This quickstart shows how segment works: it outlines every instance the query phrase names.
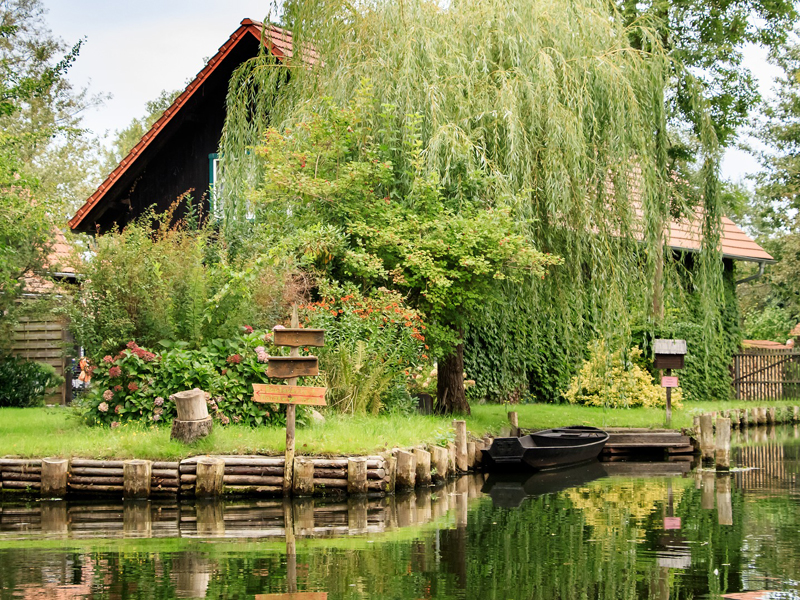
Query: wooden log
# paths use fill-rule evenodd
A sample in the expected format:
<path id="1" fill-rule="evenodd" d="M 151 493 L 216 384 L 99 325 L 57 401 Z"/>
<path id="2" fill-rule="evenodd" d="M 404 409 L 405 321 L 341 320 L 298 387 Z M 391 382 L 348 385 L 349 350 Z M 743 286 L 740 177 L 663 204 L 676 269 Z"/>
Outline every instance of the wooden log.
<path id="1" fill-rule="evenodd" d="M 104 468 L 82 467 L 73 467 L 70 471 L 71 475 L 86 476 L 99 476 L 103 477 L 106 476 L 123 477 L 123 468 Z"/>
<path id="2" fill-rule="evenodd" d="M 152 468 L 152 477 L 160 477 L 173 478 L 177 477 L 178 473 L 177 469 L 158 469 Z"/>
<path id="3" fill-rule="evenodd" d="M 447 443 L 448 457 L 448 475 L 453 475 L 457 472 L 456 469 L 456 447 L 454 443 Z"/>
<path id="4" fill-rule="evenodd" d="M 185 484 L 195 484 L 196 480 L 196 474 L 181 474 L 180 481 L 182 485 Z"/>
<path id="5" fill-rule="evenodd" d="M 754 407 L 750 409 L 750 414 L 749 421 L 752 425 L 757 426 L 759 423 L 759 413 L 758 408 Z"/>
<path id="6" fill-rule="evenodd" d="M 229 485 L 224 487 L 224 493 L 228 494 L 253 495 L 281 495 L 283 491 L 283 486 L 257 486 L 235 485 Z"/>
<path id="7" fill-rule="evenodd" d="M 38 482 L 41 481 L 41 473 L 35 473 L 12 472 L 3 471 L 2 476 L 3 481 L 34 481 Z"/>
<path id="8" fill-rule="evenodd" d="M 414 489 L 416 481 L 416 460 L 414 455 L 409 452 L 399 450 L 394 454 L 397 460 L 396 473 L 396 487 L 402 489 Z"/>
<path id="9" fill-rule="evenodd" d="M 73 469 L 77 467 L 98 468 L 117 468 L 122 469 L 125 461 L 107 461 L 101 460 L 79 459 L 71 459 L 71 468 Z"/>
<path id="10" fill-rule="evenodd" d="M 476 440 L 473 460 L 476 471 L 481 468 L 483 456 L 482 451 L 484 447 L 484 443 L 483 440 Z"/>
<path id="11" fill-rule="evenodd" d="M 367 491 L 367 459 L 359 457 L 352 457 L 348 459 L 348 468 L 347 489 L 349 494 L 365 494 Z"/>
<path id="12" fill-rule="evenodd" d="M 384 479 L 387 475 L 385 467 L 378 469 L 367 469 L 367 479 Z"/>
<path id="13" fill-rule="evenodd" d="M 41 466 L 7 466 L 9 465 L 0 467 L 0 471 L 5 472 L 28 473 L 41 473 Z"/>
<path id="14" fill-rule="evenodd" d="M 368 480 L 367 485 L 368 492 L 384 492 L 391 493 L 387 488 L 389 482 L 385 480 L 380 481 L 376 480 Z"/>
<path id="15" fill-rule="evenodd" d="M 519 437 L 520 431 L 518 421 L 518 414 L 516 411 L 508 412 L 508 418 L 511 428 L 511 437 Z"/>
<path id="16" fill-rule="evenodd" d="M 431 484 L 431 454 L 425 450 L 417 448 L 413 450 L 416 464 L 415 473 L 416 486 L 427 486 Z"/>
<path id="17" fill-rule="evenodd" d="M 453 425 L 455 432 L 456 464 L 456 469 L 460 472 L 468 472 L 467 447 L 467 437 L 466 422 L 463 420 L 454 420 Z"/>
<path id="18" fill-rule="evenodd" d="M 6 458 L 0 458 L 0 467 L 13 466 L 22 466 L 41 467 L 41 459 L 28 459 Z"/>
<path id="19" fill-rule="evenodd" d="M 69 488 L 71 492 L 86 492 L 114 494 L 122 494 L 124 490 L 123 485 L 94 485 L 74 484 L 70 483 Z"/>
<path id="20" fill-rule="evenodd" d="M 435 483 L 439 483 L 445 481 L 448 475 L 449 454 L 446 448 L 436 445 L 429 445 L 428 449 L 431 455 L 432 475 L 432 479 Z"/>
<path id="21" fill-rule="evenodd" d="M 800 419 L 800 407 L 796 406 L 792 406 L 792 416 L 791 418 L 793 423 L 797 423 Z"/>
<path id="22" fill-rule="evenodd" d="M 730 466 L 731 434 L 731 421 L 727 418 L 718 418 L 716 422 L 716 435 L 715 454 L 716 470 L 729 470 Z"/>
<path id="23" fill-rule="evenodd" d="M 179 466 L 179 472 L 182 474 L 196 474 L 196 463 L 191 463 L 187 464 L 182 462 Z"/>
<path id="24" fill-rule="evenodd" d="M 304 458 L 295 458 L 293 482 L 293 493 L 297 496 L 312 496 L 314 489 L 314 485 L 313 481 L 315 474 L 315 465 L 311 460 Z"/>
<path id="25" fill-rule="evenodd" d="M 705 461 L 713 461 L 715 448 L 714 443 L 713 425 L 712 414 L 704 414 L 700 416 L 700 445 L 702 460 Z"/>
<path id="26" fill-rule="evenodd" d="M 70 476 L 69 481 L 70 487 L 76 484 L 89 485 L 123 485 L 124 480 L 122 476 L 116 477 L 98 477 Z"/>
<path id="27" fill-rule="evenodd" d="M 316 469 L 327 468 L 334 469 L 339 468 L 344 469 L 348 469 L 348 458 L 332 459 L 308 458 L 315 466 Z M 383 457 L 367 456 L 369 457 L 361 457 L 367 459 L 367 468 L 370 469 L 382 468 Z"/>
<path id="28" fill-rule="evenodd" d="M 199 460 L 209 457 L 217 458 L 223 461 L 226 466 L 284 466 L 284 457 L 264 456 L 242 456 L 220 455 L 200 455 L 188 458 L 182 461 L 180 465 L 196 465 Z"/>
<path id="29" fill-rule="evenodd" d="M 208 436 L 213 430 L 213 419 L 209 416 L 204 419 L 189 421 L 177 419 L 173 420 L 170 438 L 189 445 L 198 439 Z"/>
<path id="30" fill-rule="evenodd" d="M 223 474 L 223 483 L 226 485 L 252 485 L 256 486 L 269 485 L 281 485 L 283 481 L 283 477 L 269 476 L 234 475 L 233 475 Z"/>
<path id="31" fill-rule="evenodd" d="M 153 464 L 153 469 L 154 471 L 162 469 L 178 470 L 180 463 L 178 462 L 154 461 Z"/>
<path id="32" fill-rule="evenodd" d="M 133 460 L 124 461 L 123 470 L 123 479 L 124 497 L 129 499 L 140 498 L 148 498 L 150 493 L 151 483 L 152 461 L 135 459 Z"/>
<path id="33" fill-rule="evenodd" d="M 5 489 L 39 489 L 42 484 L 38 481 L 29 481 L 7 480 L 4 479 L 1 486 Z"/>
<path id="34" fill-rule="evenodd" d="M 756 410 L 758 410 L 758 424 L 761 425 L 766 425 L 767 423 L 767 411 L 766 407 L 760 407 Z"/>
<path id="35" fill-rule="evenodd" d="M 267 476 L 283 476 L 283 465 L 279 466 L 267 466 L 263 467 L 249 466 L 231 466 L 225 465 L 225 475 L 244 475 Z"/>
<path id="36" fill-rule="evenodd" d="M 694 436 L 699 438 L 700 432 L 700 417 L 698 416 L 694 416 L 693 419 L 693 434 Z"/>
<path id="37" fill-rule="evenodd" d="M 198 388 L 175 393 L 170 398 L 175 404 L 177 416 L 177 420 L 189 422 L 205 420 L 209 417 L 207 405 L 204 392 Z"/>
<path id="38" fill-rule="evenodd" d="M 316 477 L 323 478 L 328 478 L 347 479 L 348 475 L 348 471 L 347 468 L 319 468 L 314 466 L 314 472 Z M 314 465 L 313 462 L 310 464 Z"/>
<path id="39" fill-rule="evenodd" d="M 222 494 L 224 489 L 224 475 L 225 463 L 221 458 L 207 457 L 202 457 L 197 462 L 195 488 L 195 495 L 199 498 L 213 498 Z"/>
<path id="40" fill-rule="evenodd" d="M 347 479 L 341 479 L 319 478 L 315 477 L 313 480 L 315 490 L 318 488 L 348 488 L 348 483 Z"/>

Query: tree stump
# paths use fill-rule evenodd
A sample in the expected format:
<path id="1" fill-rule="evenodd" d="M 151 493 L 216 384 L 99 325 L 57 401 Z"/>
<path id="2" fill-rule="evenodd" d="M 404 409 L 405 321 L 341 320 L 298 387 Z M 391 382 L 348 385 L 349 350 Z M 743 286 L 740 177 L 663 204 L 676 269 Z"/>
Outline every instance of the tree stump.
<path id="1" fill-rule="evenodd" d="M 213 426 L 213 422 L 208 412 L 205 396 L 202 390 L 195 388 L 195 389 L 174 394 L 171 399 L 175 400 L 177 415 L 172 424 L 171 439 L 175 439 L 188 444 L 211 433 Z"/>
<path id="2" fill-rule="evenodd" d="M 67 492 L 67 485 L 69 462 L 67 459 L 55 458 L 43 458 L 41 468 L 41 495 L 46 498 L 53 497 L 63 497 Z"/>

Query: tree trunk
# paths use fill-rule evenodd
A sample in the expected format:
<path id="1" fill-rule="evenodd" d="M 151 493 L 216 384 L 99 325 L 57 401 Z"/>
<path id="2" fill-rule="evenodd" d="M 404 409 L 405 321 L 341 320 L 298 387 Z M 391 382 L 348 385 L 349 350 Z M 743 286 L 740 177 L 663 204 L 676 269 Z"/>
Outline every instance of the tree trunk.
<path id="1" fill-rule="evenodd" d="M 451 414 L 456 413 L 470 415 L 470 408 L 466 398 L 464 384 L 463 343 L 460 343 L 452 354 L 446 357 L 438 363 L 437 394 L 438 399 L 436 412 L 440 414 Z"/>

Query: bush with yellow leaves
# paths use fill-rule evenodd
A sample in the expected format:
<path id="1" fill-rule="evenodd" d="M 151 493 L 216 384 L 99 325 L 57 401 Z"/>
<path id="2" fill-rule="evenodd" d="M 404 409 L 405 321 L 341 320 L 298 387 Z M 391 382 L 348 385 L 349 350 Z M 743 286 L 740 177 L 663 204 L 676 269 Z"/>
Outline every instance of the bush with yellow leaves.
<path id="1" fill-rule="evenodd" d="M 652 375 L 638 364 L 643 353 L 639 347 L 633 347 L 626 352 L 621 350 L 610 352 L 604 340 L 597 340 L 589 344 L 590 357 L 584 363 L 579 372 L 572 380 L 568 389 L 563 395 L 570 403 L 588 406 L 603 406 L 611 408 L 650 407 L 665 407 L 666 396 L 665 389 L 654 383 Z M 672 407 L 681 408 L 681 391 L 677 387 L 672 394 Z"/>

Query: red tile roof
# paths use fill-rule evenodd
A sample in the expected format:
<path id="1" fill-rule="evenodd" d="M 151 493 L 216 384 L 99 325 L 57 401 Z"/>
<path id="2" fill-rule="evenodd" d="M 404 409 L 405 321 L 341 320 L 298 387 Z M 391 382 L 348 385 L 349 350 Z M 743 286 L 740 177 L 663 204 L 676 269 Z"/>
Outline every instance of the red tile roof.
<path id="1" fill-rule="evenodd" d="M 291 32 L 272 25 L 264 27 L 262 23 L 244 18 L 238 28 L 178 97 L 127 155 L 69 221 L 70 228 L 74 230 L 79 227 L 90 211 L 100 203 L 107 192 L 122 176 L 209 77 L 242 38 L 251 35 L 261 40 L 263 35 L 264 43 L 274 56 L 280 59 L 292 57 L 292 39 Z M 312 48 L 308 48 L 308 64 L 315 64 L 318 60 L 318 53 Z"/>
<path id="2" fill-rule="evenodd" d="M 787 349 L 790 347 L 782 343 L 766 340 L 742 340 L 742 348 L 750 348 L 773 349 Z"/>
<path id="3" fill-rule="evenodd" d="M 724 257 L 741 260 L 774 262 L 774 258 L 770 255 L 728 218 L 723 215 L 722 220 L 721 243 L 721 251 Z M 667 241 L 672 248 L 682 250 L 697 251 L 701 250 L 702 228 L 702 223 L 698 212 L 692 220 L 685 220 L 671 223 L 668 240 Z"/>

